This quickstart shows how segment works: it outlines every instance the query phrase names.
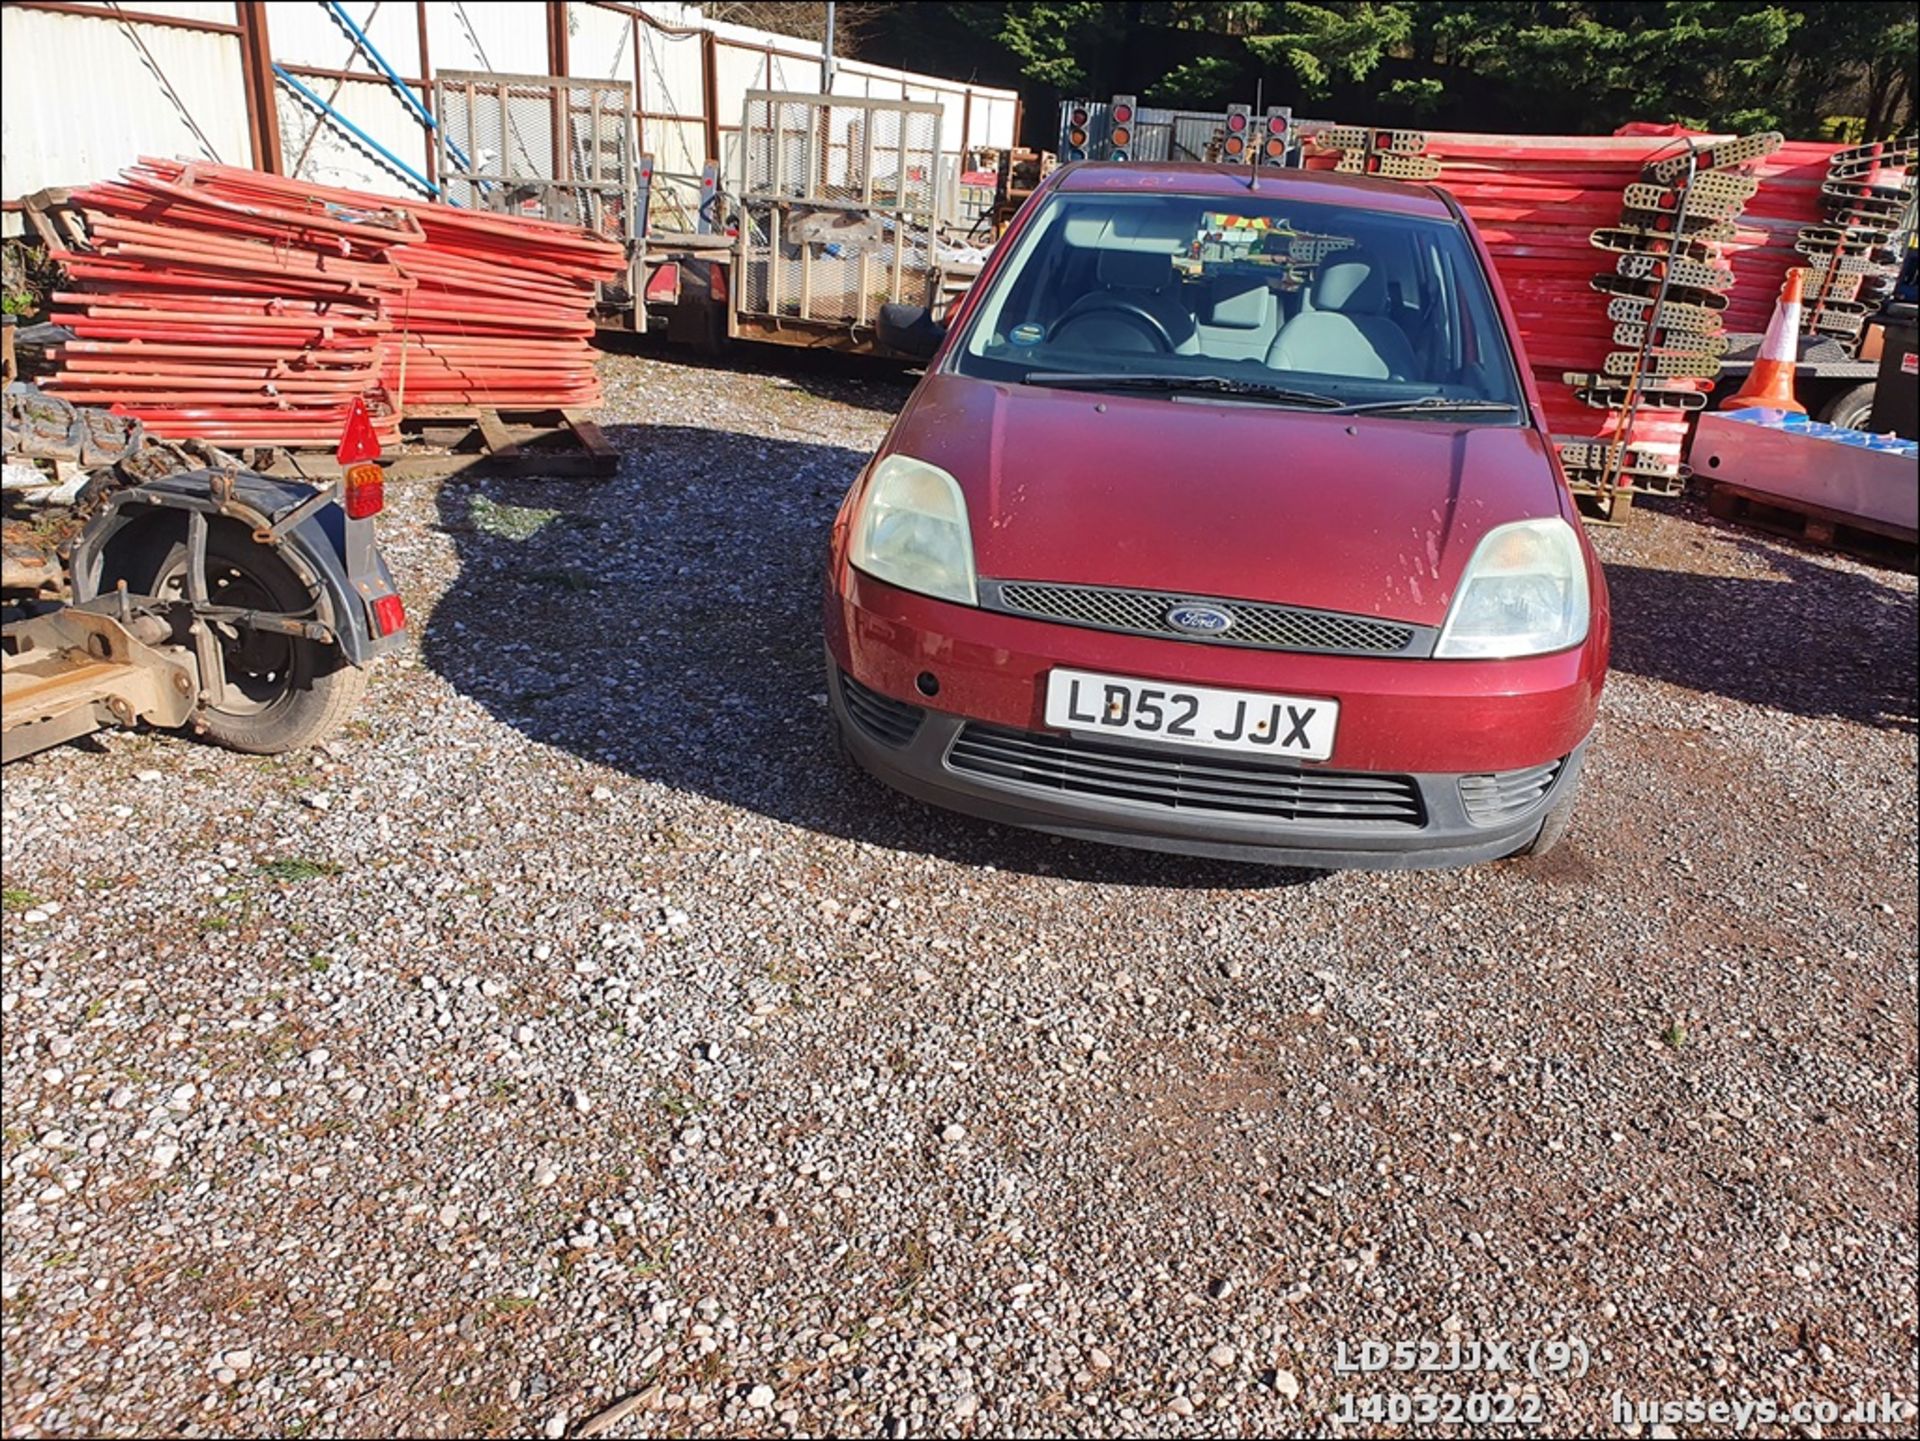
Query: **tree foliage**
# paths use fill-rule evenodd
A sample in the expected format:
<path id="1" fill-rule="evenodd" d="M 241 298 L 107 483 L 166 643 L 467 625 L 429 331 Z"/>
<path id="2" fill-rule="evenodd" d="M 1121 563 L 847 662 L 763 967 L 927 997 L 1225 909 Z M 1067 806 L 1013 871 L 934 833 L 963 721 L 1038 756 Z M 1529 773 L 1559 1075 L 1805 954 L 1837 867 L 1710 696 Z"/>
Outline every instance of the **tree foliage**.
<path id="1" fill-rule="evenodd" d="M 1260 96 L 1316 116 L 1363 122 L 1525 133 L 1606 133 L 1626 121 L 1677 122 L 1715 130 L 1781 129 L 1797 138 L 1849 132 L 1881 139 L 1913 129 L 1920 34 L 1913 0 L 1826 0 L 1822 3 L 1740 0 L 1288 0 L 1267 3 L 1039 1 L 1035 3 L 910 4 L 893 7 L 876 19 L 861 52 L 881 61 L 1017 87 L 1026 95 L 1030 140 L 1050 144 L 1054 105 L 1064 97 L 1133 93 L 1154 104 L 1206 108 Z"/>
<path id="2" fill-rule="evenodd" d="M 1248 35 L 1246 43 L 1256 58 L 1270 63 L 1284 61 L 1308 96 L 1325 95 L 1336 76 L 1357 82 L 1366 80 L 1391 51 L 1407 42 L 1413 23 L 1413 6 L 1395 3 L 1336 5 L 1301 3 L 1285 3 L 1268 6 L 1271 33 Z"/>

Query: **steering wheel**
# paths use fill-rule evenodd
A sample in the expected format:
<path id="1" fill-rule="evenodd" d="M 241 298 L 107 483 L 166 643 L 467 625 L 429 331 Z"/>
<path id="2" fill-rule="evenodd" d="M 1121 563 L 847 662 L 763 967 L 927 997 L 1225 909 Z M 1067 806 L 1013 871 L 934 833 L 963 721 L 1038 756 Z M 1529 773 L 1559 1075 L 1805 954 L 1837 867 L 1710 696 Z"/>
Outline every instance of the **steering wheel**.
<path id="1" fill-rule="evenodd" d="M 1171 354 L 1176 348 L 1172 335 L 1163 320 L 1138 302 L 1107 292 L 1100 292 L 1076 302 L 1056 325 L 1054 338 L 1057 342 L 1074 323 L 1107 312 L 1113 312 L 1139 323 L 1147 330 L 1157 349 Z"/>

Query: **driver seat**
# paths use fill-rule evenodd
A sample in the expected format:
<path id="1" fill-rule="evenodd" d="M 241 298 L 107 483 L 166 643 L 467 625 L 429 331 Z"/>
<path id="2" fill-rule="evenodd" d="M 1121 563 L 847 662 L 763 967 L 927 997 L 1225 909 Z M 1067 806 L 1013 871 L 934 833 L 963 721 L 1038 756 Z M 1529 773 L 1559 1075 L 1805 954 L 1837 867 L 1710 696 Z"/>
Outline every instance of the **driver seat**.
<path id="1" fill-rule="evenodd" d="M 1127 317 L 1127 310 L 1134 307 L 1157 319 L 1173 343 L 1173 354 L 1199 354 L 1199 336 L 1193 313 L 1175 296 L 1172 257 L 1169 253 L 1122 249 L 1101 249 L 1096 260 L 1096 277 L 1100 288 L 1090 291 L 1073 302 L 1052 329 L 1056 341 L 1071 326 L 1076 342 L 1090 349 L 1154 353 L 1163 347 L 1158 335 L 1139 319 Z"/>
<path id="2" fill-rule="evenodd" d="M 1401 328 L 1389 317 L 1389 297 L 1385 274 L 1368 252 L 1356 246 L 1330 255 L 1321 264 L 1310 293 L 1312 309 L 1304 311 L 1283 325 L 1266 358 L 1273 369 L 1365 378 L 1403 380 L 1412 378 L 1419 366 L 1412 347 Z"/>

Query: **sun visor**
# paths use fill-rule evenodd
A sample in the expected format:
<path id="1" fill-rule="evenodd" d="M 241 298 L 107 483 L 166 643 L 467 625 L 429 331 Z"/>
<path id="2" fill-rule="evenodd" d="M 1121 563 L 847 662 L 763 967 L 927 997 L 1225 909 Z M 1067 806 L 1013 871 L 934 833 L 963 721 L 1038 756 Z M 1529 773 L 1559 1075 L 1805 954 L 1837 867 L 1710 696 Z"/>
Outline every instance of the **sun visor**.
<path id="1" fill-rule="evenodd" d="M 1064 238 L 1070 246 L 1108 250 L 1123 250 L 1170 255 L 1186 252 L 1194 238 L 1194 219 L 1190 205 L 1167 205 L 1155 199 L 1142 199 L 1124 203 L 1107 205 L 1076 204 L 1065 221 Z"/>

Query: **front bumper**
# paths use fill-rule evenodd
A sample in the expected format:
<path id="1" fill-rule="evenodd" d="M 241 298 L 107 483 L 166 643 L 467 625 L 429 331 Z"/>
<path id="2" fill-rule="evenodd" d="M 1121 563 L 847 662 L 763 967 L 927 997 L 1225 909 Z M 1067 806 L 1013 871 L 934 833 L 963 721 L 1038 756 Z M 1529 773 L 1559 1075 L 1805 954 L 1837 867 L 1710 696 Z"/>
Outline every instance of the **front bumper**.
<path id="1" fill-rule="evenodd" d="M 840 668 L 876 692 L 905 702 L 927 704 L 917 687 L 923 673 L 937 680 L 939 710 L 1017 730 L 1043 732 L 1046 677 L 1057 666 L 1204 686 L 1339 700 L 1340 718 L 1329 769 L 1400 774 L 1506 772 L 1568 756 L 1586 739 L 1595 722 L 1607 662 L 1604 623 L 1584 645 L 1563 652 L 1514 660 L 1426 660 L 1259 650 L 1077 628 L 935 600 L 887 585 L 853 569 L 836 555 L 827 589 L 824 621 L 828 649 Z"/>
<path id="2" fill-rule="evenodd" d="M 1466 865 L 1510 854 L 1535 837 L 1549 808 L 1575 788 L 1605 675 L 1607 638 L 1603 619 L 1585 645 L 1566 652 L 1511 661 L 1435 661 L 1253 650 L 1069 627 L 935 600 L 887 585 L 849 567 L 837 546 L 826 590 L 825 624 L 830 702 L 849 751 L 865 769 L 908 795 L 1004 823 L 1102 842 L 1225 858 L 1325 867 Z M 956 768 L 953 749 L 968 725 L 997 728 L 1002 742 L 1055 748 L 1071 743 L 1044 723 L 1045 676 L 1057 665 L 1201 685 L 1338 699 L 1342 709 L 1332 754 L 1325 764 L 1282 767 L 1300 787 L 1398 785 L 1418 817 L 1414 824 L 1328 822 L 1324 808 L 1255 804 L 1229 815 L 1210 803 L 1210 777 L 1160 793 L 1143 800 L 1130 785 L 1074 786 L 1081 757 L 1048 758 L 1061 771 L 1034 785 L 1013 766 Z M 1531 769 L 1557 767 L 1537 803 L 1475 822 L 1462 799 L 1461 777 L 1486 777 L 1497 792 Z M 913 709 L 911 726 L 864 730 L 850 714 L 842 674 L 883 702 Z M 1125 762 L 1163 771 L 1187 753 L 1175 749 Z M 1244 771 L 1228 785 L 1258 784 Z"/>
<path id="3" fill-rule="evenodd" d="M 1185 752 L 1113 747 L 1066 755 L 1058 738 L 1010 731 L 878 695 L 848 678 L 829 655 L 827 673 L 832 718 L 850 755 L 868 772 L 904 794 L 983 819 L 1083 840 L 1213 858 L 1319 868 L 1413 868 L 1469 865 L 1510 855 L 1535 838 L 1548 811 L 1576 788 L 1584 758 L 1584 742 L 1555 765 L 1533 799 L 1485 824 L 1470 817 L 1459 774 L 1362 775 L 1291 766 L 1248 767 L 1241 775 L 1263 772 L 1277 782 L 1378 784 L 1396 796 L 1393 810 L 1351 819 L 1299 813 L 1282 819 L 1218 809 L 1231 783 L 1213 779 L 1167 782 L 1159 779 L 1180 768 Z M 1055 758 L 1045 780 L 1011 766 L 982 768 L 977 759 L 966 759 L 981 735 L 1016 750 L 1023 745 L 1041 747 Z M 1138 771 L 1121 770 L 1129 763 L 1150 767 L 1152 796 L 1143 798 Z M 1242 785 L 1231 804 L 1248 807 L 1249 786 Z"/>

